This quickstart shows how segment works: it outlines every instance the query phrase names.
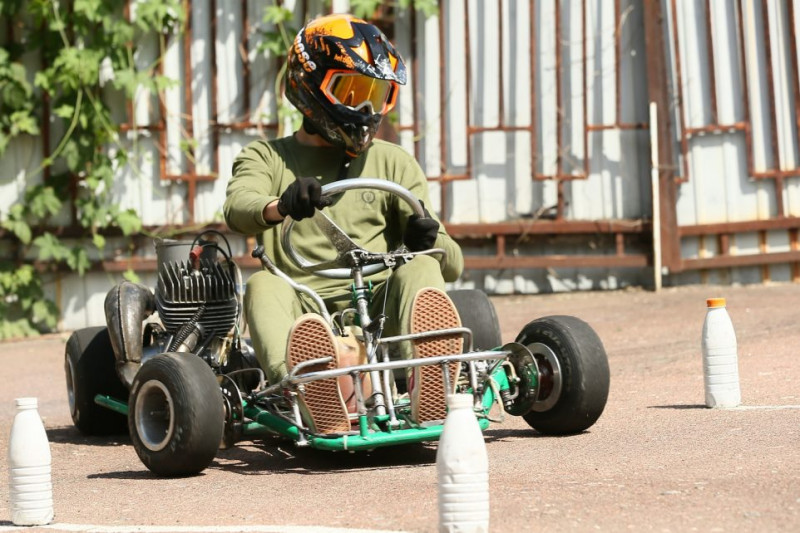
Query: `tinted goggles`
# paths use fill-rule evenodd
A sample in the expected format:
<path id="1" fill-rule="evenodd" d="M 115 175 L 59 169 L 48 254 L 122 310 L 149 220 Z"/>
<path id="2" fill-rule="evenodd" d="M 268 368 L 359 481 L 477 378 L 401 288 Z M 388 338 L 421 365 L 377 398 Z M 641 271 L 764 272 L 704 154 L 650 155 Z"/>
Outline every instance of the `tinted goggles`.
<path id="1" fill-rule="evenodd" d="M 376 113 L 385 114 L 394 107 L 398 91 L 396 82 L 388 80 L 379 79 L 352 72 L 334 70 L 327 73 L 322 86 L 323 92 L 332 103 L 346 106 L 357 111 L 369 107 L 372 114 Z"/>

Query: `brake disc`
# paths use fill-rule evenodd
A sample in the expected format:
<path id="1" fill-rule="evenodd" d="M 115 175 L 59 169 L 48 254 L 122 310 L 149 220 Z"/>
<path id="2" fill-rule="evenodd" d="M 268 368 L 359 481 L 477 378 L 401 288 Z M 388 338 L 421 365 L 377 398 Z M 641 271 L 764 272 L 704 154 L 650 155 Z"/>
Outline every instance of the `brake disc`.
<path id="1" fill-rule="evenodd" d="M 526 415 L 534 406 L 537 400 L 539 380 L 539 369 L 536 360 L 528 348 L 518 343 L 508 343 L 501 349 L 511 351 L 508 360 L 514 368 L 518 381 L 510 385 L 517 390 L 517 394 L 509 406 L 504 407 L 507 413 L 516 416 Z"/>

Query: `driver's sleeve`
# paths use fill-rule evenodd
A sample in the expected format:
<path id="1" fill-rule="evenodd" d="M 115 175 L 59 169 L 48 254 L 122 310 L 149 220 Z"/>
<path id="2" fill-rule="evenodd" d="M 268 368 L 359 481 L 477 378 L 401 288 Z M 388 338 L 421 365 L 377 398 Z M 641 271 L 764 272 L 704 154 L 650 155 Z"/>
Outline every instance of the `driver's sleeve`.
<path id="1" fill-rule="evenodd" d="M 232 176 L 227 186 L 226 197 L 223 207 L 225 221 L 232 230 L 247 235 L 257 235 L 273 225 L 264 220 L 263 214 L 265 206 L 277 198 L 275 184 L 276 178 L 271 167 L 270 151 L 265 142 L 256 141 L 245 147 L 236 158 L 233 165 Z"/>
<path id="2" fill-rule="evenodd" d="M 444 256 L 435 256 L 441 265 L 442 276 L 446 282 L 454 282 L 462 275 L 464 264 L 463 254 L 460 247 L 446 231 L 444 225 L 430 207 L 431 205 L 427 179 L 418 163 L 412 158 L 400 174 L 400 184 L 411 192 L 425 204 L 431 215 L 439 224 L 438 234 L 434 244 L 434 248 L 442 248 L 445 252 Z M 408 218 L 411 214 L 411 209 L 402 202 L 398 202 L 401 213 L 401 220 L 404 228 Z"/>

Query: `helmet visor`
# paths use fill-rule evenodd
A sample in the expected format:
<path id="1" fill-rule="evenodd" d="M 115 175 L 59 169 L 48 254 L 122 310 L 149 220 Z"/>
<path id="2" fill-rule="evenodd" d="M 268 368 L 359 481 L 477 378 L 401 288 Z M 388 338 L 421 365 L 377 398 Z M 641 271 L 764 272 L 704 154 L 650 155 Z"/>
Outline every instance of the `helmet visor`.
<path id="1" fill-rule="evenodd" d="M 384 114 L 391 110 L 395 105 L 397 93 L 397 84 L 393 81 L 374 78 L 353 72 L 343 71 L 329 71 L 323 82 L 323 92 L 330 101 L 335 104 L 340 104 L 357 111 L 368 108 L 372 114 L 378 113 Z"/>

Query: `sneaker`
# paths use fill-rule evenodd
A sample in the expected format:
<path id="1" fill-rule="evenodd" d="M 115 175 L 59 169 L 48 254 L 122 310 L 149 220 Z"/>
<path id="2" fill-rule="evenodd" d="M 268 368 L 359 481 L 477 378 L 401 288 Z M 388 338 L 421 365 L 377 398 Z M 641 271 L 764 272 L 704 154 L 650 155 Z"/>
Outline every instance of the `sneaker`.
<path id="1" fill-rule="evenodd" d="M 457 361 L 448 364 L 449 380 L 451 390 L 445 392 L 442 368 L 439 364 L 414 368 L 410 373 L 408 387 L 411 399 L 412 419 L 419 424 L 443 420 L 447 415 L 446 396 L 455 391 L 460 365 Z M 462 322 L 453 303 L 444 291 L 436 288 L 425 288 L 418 291 L 412 304 L 410 333 L 416 333 L 460 327 Z M 459 334 L 449 336 L 420 339 L 412 341 L 413 358 L 418 358 L 463 353 L 463 337 Z"/>
<path id="2" fill-rule="evenodd" d="M 339 367 L 339 353 L 336 340 L 329 326 L 320 315 L 308 313 L 298 318 L 290 331 L 286 357 L 287 369 L 289 370 L 303 362 L 330 356 L 334 359 L 326 364 L 313 365 L 299 374 L 335 369 Z M 336 377 L 305 383 L 297 394 L 303 416 L 310 429 L 315 433 L 325 434 L 351 431 L 351 426 L 347 410 Z"/>

